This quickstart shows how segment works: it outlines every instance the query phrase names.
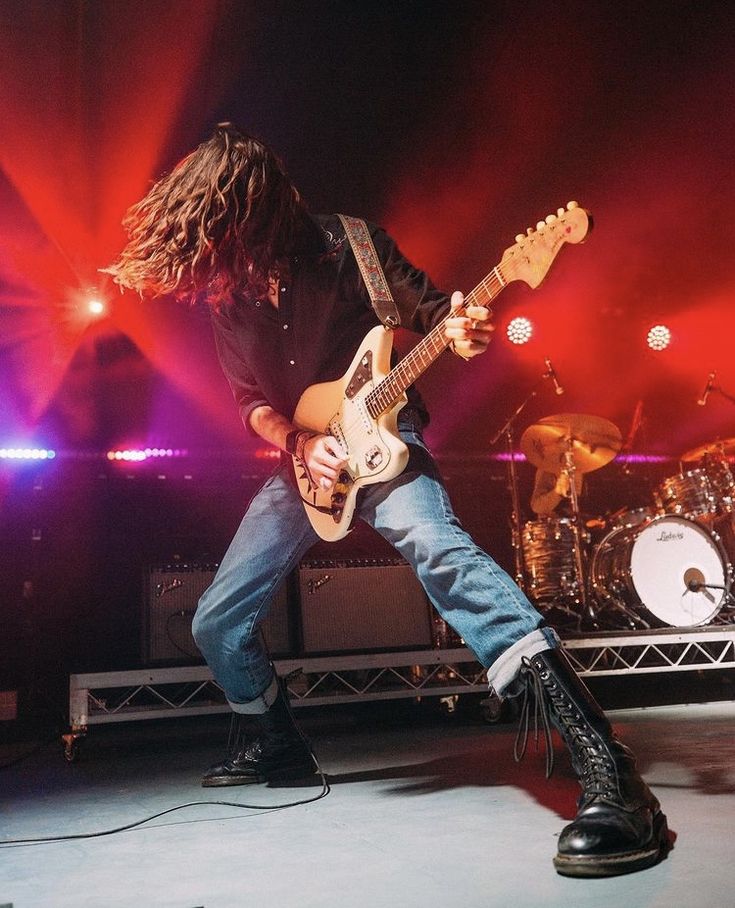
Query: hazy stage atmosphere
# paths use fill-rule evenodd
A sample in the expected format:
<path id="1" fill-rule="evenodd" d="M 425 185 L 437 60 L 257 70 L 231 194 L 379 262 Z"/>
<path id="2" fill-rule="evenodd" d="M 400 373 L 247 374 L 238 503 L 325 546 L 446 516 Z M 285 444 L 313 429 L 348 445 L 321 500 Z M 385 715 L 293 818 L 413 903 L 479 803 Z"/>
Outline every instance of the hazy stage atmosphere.
<path id="1" fill-rule="evenodd" d="M 443 905 L 718 906 L 727 904 L 726 847 L 735 781 L 730 737 L 735 684 L 735 377 L 731 219 L 735 206 L 735 6 L 704 2 L 367 2 L 270 0 L 0 0 L 0 621 L 0 788 L 9 808 L 0 845 L 0 906 L 294 906 Z M 668 807 L 672 852 L 655 868 L 617 880 L 562 880 L 550 862 L 560 826 L 572 817 L 577 780 L 560 750 L 552 789 L 532 743 L 521 769 L 512 759 L 519 705 L 488 698 L 484 674 L 458 634 L 436 617 L 409 566 L 365 523 L 337 542 L 320 541 L 280 587 L 263 633 L 332 788 L 309 786 L 231 788 L 216 806 L 193 808 L 102 839 L 8 847 L 10 841 L 108 831 L 202 797 L 198 776 L 227 738 L 226 704 L 191 636 L 192 616 L 248 505 L 284 455 L 244 427 L 219 363 L 207 306 L 122 291 L 105 272 L 126 243 L 125 211 L 224 121 L 272 146 L 313 214 L 345 213 L 383 227 L 442 291 L 474 293 L 493 310 L 495 332 L 488 351 L 468 362 L 444 352 L 416 380 L 431 417 L 424 433 L 462 525 L 522 587 L 562 638 L 574 666 L 635 745 L 642 773 Z M 405 356 L 422 338 L 399 327 L 394 344 Z M 270 808 L 239 812 L 230 802 Z"/>

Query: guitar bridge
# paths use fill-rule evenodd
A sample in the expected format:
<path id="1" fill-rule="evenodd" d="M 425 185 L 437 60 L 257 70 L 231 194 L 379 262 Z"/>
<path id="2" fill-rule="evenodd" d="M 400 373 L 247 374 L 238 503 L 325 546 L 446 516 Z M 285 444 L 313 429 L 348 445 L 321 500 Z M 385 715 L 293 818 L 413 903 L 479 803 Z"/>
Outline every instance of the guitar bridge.
<path id="1" fill-rule="evenodd" d="M 384 456 L 382 449 L 377 446 L 373 446 L 365 453 L 365 463 L 369 470 L 375 470 L 383 464 Z"/>

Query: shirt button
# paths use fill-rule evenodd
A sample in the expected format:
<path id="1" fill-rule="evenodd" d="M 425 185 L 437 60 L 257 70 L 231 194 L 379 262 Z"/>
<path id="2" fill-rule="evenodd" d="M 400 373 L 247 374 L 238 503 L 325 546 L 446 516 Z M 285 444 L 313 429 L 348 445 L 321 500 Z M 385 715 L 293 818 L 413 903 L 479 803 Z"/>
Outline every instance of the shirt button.
<path id="1" fill-rule="evenodd" d="M 255 302 L 255 306 L 258 307 L 262 306 L 261 305 L 261 300 L 260 302 L 259 300 Z"/>
<path id="2" fill-rule="evenodd" d="M 289 325 L 287 324 L 283 324 L 283 330 L 288 330 Z"/>
<path id="3" fill-rule="evenodd" d="M 286 292 L 286 287 L 284 286 L 283 285 L 280 289 L 281 292 L 284 293 Z"/>
<path id="4" fill-rule="evenodd" d="M 295 365 L 295 361 L 293 360 L 291 360 L 289 361 L 290 365 Z"/>

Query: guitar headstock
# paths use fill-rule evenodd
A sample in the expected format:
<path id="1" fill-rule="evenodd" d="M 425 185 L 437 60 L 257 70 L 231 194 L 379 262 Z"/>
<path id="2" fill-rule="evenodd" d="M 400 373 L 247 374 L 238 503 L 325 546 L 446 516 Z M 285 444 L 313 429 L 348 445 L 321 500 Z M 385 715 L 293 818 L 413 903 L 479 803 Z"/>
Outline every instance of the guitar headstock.
<path id="1" fill-rule="evenodd" d="M 545 220 L 538 223 L 535 229 L 529 228 L 526 234 L 519 234 L 514 245 L 505 250 L 499 267 L 505 281 L 522 280 L 532 288 L 538 287 L 546 275 L 555 258 L 564 244 L 569 243 L 576 244 L 583 241 L 591 229 L 592 221 L 589 213 L 575 202 L 569 202 L 566 208 L 559 208 L 556 214 L 550 214 Z"/>

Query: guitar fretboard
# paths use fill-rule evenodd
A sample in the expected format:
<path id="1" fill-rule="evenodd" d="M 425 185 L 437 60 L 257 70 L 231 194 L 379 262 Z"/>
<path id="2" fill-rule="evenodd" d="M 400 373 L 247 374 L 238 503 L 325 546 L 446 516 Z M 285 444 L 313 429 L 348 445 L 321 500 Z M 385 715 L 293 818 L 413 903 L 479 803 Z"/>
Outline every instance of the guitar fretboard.
<path id="1" fill-rule="evenodd" d="M 446 337 L 444 331 L 446 320 L 451 317 L 464 314 L 469 306 L 488 306 L 499 294 L 507 283 L 497 265 L 465 298 L 462 308 L 450 313 L 427 334 L 376 386 L 365 398 L 369 413 L 374 418 L 392 407 L 405 391 L 451 343 Z"/>

